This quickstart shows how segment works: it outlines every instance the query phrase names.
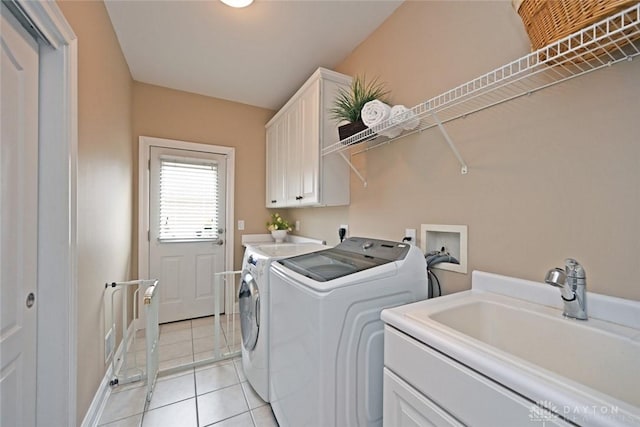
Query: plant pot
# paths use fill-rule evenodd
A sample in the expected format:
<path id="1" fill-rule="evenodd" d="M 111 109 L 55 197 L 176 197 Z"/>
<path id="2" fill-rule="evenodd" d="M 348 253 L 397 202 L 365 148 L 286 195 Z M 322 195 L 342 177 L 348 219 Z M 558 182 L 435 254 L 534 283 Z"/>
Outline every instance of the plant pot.
<path id="1" fill-rule="evenodd" d="M 354 122 L 345 124 L 347 125 L 338 126 L 338 134 L 340 137 L 340 141 L 343 141 L 348 138 L 369 128 L 362 120 L 363 119 L 359 119 Z M 370 133 L 372 134 L 361 140 L 356 142 L 352 142 L 348 143 L 342 142 L 343 145 L 349 145 L 360 144 L 361 142 L 370 141 L 379 135 L 375 133 Z"/>
<path id="2" fill-rule="evenodd" d="M 271 233 L 275 241 L 275 243 L 283 243 L 285 238 L 286 238 L 288 231 L 286 230 L 275 230 L 271 231 Z"/>
<path id="3" fill-rule="evenodd" d="M 362 120 L 357 120 L 357 121 L 339 126 L 338 129 L 339 137 L 341 141 L 366 129 L 367 127 Z"/>

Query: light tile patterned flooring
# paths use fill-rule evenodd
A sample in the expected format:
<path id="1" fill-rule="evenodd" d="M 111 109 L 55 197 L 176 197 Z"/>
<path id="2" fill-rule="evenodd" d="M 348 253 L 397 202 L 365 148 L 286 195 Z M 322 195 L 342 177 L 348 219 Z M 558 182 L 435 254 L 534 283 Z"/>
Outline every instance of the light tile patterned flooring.
<path id="1" fill-rule="evenodd" d="M 144 411 L 146 388 L 142 381 L 114 387 L 100 420 L 99 426 L 120 427 L 202 427 L 206 426 L 225 427 L 278 427 L 270 406 L 253 391 L 244 374 L 240 357 L 181 371 L 168 376 L 159 376 L 148 410 Z M 213 317 L 208 317 L 161 325 L 159 342 L 160 371 L 187 363 L 202 360 L 213 356 Z M 220 344 L 232 351 L 239 350 L 241 342 L 238 319 L 233 323 L 223 315 L 221 321 Z M 130 359 L 136 357 L 139 366 L 145 359 L 143 339 L 137 339 L 132 351 L 126 356 Z"/>

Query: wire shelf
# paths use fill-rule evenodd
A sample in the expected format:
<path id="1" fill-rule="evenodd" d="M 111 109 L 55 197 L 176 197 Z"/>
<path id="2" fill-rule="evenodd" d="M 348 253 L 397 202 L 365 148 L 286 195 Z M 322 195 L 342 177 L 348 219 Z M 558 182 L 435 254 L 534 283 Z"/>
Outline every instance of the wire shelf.
<path id="1" fill-rule="evenodd" d="M 419 119 L 418 126 L 393 138 L 383 137 L 380 133 L 387 133 L 403 123 L 389 119 L 373 127 L 324 148 L 322 152 L 323 156 L 333 153 L 341 153 L 362 142 L 367 142 L 366 146 L 351 155 L 358 154 L 412 134 L 436 127 L 440 128 L 466 173 L 466 165 L 444 131 L 443 124 L 474 113 L 537 91 L 622 61 L 629 61 L 640 53 L 640 2 L 633 6 L 479 77 L 413 107 L 407 121 Z"/>

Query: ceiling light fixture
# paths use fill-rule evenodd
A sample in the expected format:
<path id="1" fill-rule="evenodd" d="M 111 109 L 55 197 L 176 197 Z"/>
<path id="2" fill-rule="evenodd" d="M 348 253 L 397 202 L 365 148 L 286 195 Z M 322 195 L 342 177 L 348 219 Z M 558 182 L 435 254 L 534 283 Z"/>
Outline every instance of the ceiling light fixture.
<path id="1" fill-rule="evenodd" d="M 223 3 L 229 6 L 236 8 L 242 8 L 250 5 L 255 0 L 219 0 Z"/>

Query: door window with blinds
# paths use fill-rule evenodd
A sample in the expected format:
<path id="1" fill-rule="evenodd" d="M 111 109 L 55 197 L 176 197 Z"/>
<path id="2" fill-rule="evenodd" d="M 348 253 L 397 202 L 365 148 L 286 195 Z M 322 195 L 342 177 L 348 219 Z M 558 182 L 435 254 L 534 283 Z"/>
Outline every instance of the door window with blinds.
<path id="1" fill-rule="evenodd" d="M 218 162 L 213 160 L 177 158 L 161 156 L 159 172 L 158 241 L 188 241 L 215 240 L 219 238 L 220 219 L 219 181 Z"/>

